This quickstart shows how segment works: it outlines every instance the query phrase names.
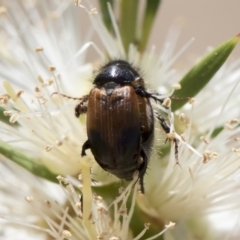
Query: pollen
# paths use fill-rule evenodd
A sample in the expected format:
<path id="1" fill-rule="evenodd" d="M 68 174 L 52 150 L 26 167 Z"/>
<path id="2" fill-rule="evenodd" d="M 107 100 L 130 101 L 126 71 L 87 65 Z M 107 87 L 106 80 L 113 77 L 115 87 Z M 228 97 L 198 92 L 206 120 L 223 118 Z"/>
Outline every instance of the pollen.
<path id="1" fill-rule="evenodd" d="M 0 103 L 4 105 L 8 103 L 9 98 L 10 98 L 8 94 L 0 94 Z"/>
<path id="2" fill-rule="evenodd" d="M 29 202 L 33 202 L 34 199 L 33 196 L 28 196 L 24 198 L 26 199 L 25 200 Z"/>
<path id="3" fill-rule="evenodd" d="M 194 104 L 195 100 L 194 98 L 191 98 L 187 101 L 191 104 Z"/>
<path id="4" fill-rule="evenodd" d="M 180 136 L 182 141 L 184 142 L 188 141 L 187 140 L 186 134 L 181 134 Z"/>
<path id="5" fill-rule="evenodd" d="M 24 92 L 24 90 L 19 90 L 16 94 L 17 97 L 21 97 L 21 96 Z"/>
<path id="6" fill-rule="evenodd" d="M 42 76 L 39 75 L 37 78 L 37 79 L 42 85 L 44 82 L 44 81 L 42 77 Z"/>
<path id="7" fill-rule="evenodd" d="M 240 149 L 236 148 L 232 148 L 232 152 L 240 152 Z"/>
<path id="8" fill-rule="evenodd" d="M 208 162 L 213 158 L 218 158 L 218 156 L 219 156 L 217 152 L 212 152 L 208 150 L 206 150 L 203 154 L 203 163 L 207 163 Z"/>
<path id="9" fill-rule="evenodd" d="M 81 0 L 75 0 L 75 4 L 76 6 L 80 6 L 81 2 Z"/>
<path id="10" fill-rule="evenodd" d="M 97 196 L 97 199 L 101 205 L 103 202 L 103 198 L 101 196 Z"/>
<path id="11" fill-rule="evenodd" d="M 53 78 L 49 78 L 47 81 L 46 85 L 49 86 L 53 84 L 54 82 Z"/>
<path id="12" fill-rule="evenodd" d="M 162 106 L 169 108 L 171 105 L 171 99 L 169 98 L 165 98 L 162 104 Z"/>
<path id="13" fill-rule="evenodd" d="M 9 111 L 5 111 L 3 112 L 4 116 L 10 116 L 15 112 L 10 110 Z"/>
<path id="14" fill-rule="evenodd" d="M 181 123 L 186 123 L 187 121 L 186 115 L 184 113 L 180 113 L 179 116 L 178 116 Z"/>
<path id="15" fill-rule="evenodd" d="M 63 230 L 62 234 L 61 234 L 64 238 L 68 238 L 72 236 L 71 232 L 67 230 Z"/>
<path id="16" fill-rule="evenodd" d="M 50 71 L 53 72 L 57 69 L 56 68 L 54 65 L 50 65 L 49 68 Z"/>
<path id="17" fill-rule="evenodd" d="M 150 225 L 150 223 L 145 223 L 144 226 L 146 229 L 149 229 Z"/>
<path id="18" fill-rule="evenodd" d="M 93 8 L 90 10 L 90 14 L 97 14 L 98 13 L 97 8 Z"/>
<path id="19" fill-rule="evenodd" d="M 19 116 L 19 114 L 15 113 L 13 114 L 12 114 L 9 120 L 10 123 L 14 123 L 18 120 Z"/>
<path id="20" fill-rule="evenodd" d="M 230 120 L 230 122 L 228 122 L 232 125 L 235 125 L 239 123 L 239 120 L 235 118 L 235 119 Z"/>
<path id="21" fill-rule="evenodd" d="M 51 208 L 51 202 L 48 200 L 45 201 L 45 202 L 47 206 L 47 207 Z"/>
<path id="22" fill-rule="evenodd" d="M 59 174 L 56 178 L 60 183 L 63 179 L 64 178 L 60 175 Z"/>
<path id="23" fill-rule="evenodd" d="M 226 123 L 224 126 L 224 129 L 228 130 L 232 130 L 233 128 L 233 127 L 230 123 Z"/>
<path id="24" fill-rule="evenodd" d="M 112 237 L 108 240 L 120 240 L 120 238 L 113 236 L 115 237 Z"/>
<path id="25" fill-rule="evenodd" d="M 169 141 L 173 141 L 175 137 L 175 136 L 174 132 L 169 133 L 167 134 L 167 138 Z"/>
<path id="26" fill-rule="evenodd" d="M 38 93 L 41 92 L 40 88 L 39 87 L 35 87 L 34 91 Z"/>
<path id="27" fill-rule="evenodd" d="M 168 229 L 173 229 L 175 225 L 175 223 L 170 221 L 169 224 L 168 224 L 164 226 Z"/>
<path id="28" fill-rule="evenodd" d="M 206 138 L 205 136 L 201 136 L 200 139 L 202 141 L 206 144 L 209 144 L 209 142 Z"/>
<path id="29" fill-rule="evenodd" d="M 176 83 L 172 85 L 172 88 L 176 90 L 182 89 L 181 88 L 181 84 L 177 83 Z"/>
<path id="30" fill-rule="evenodd" d="M 51 145 L 47 145 L 45 148 L 46 151 L 48 152 L 52 150 L 53 146 Z"/>
<path id="31" fill-rule="evenodd" d="M 56 177 L 57 179 L 60 183 L 63 182 L 64 184 L 68 184 L 69 183 L 68 179 L 63 177 L 60 175 L 59 175 Z"/>
<path id="32" fill-rule="evenodd" d="M 57 146 L 61 146 L 63 143 L 61 140 L 57 140 L 56 143 Z"/>
<path id="33" fill-rule="evenodd" d="M 82 211 L 82 206 L 80 202 L 77 202 L 75 205 L 76 209 L 80 211 Z"/>
<path id="34" fill-rule="evenodd" d="M 35 48 L 35 51 L 37 52 L 41 52 L 45 49 L 43 47 L 39 46 Z"/>

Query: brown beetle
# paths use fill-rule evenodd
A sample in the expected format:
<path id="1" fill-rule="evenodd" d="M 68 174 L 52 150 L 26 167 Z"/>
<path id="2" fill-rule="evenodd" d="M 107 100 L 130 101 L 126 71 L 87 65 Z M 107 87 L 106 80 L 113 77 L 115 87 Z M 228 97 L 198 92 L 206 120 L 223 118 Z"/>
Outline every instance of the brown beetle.
<path id="1" fill-rule="evenodd" d="M 100 166 L 105 170 L 124 180 L 132 180 L 134 171 L 138 170 L 140 182 L 141 192 L 144 193 L 143 178 L 147 168 L 153 139 L 154 119 L 150 98 L 162 102 L 157 96 L 146 91 L 143 80 L 138 73 L 127 61 L 120 60 L 116 60 L 110 62 L 101 68 L 99 72 L 96 76 L 93 82 L 94 86 L 88 95 L 84 96 L 76 107 L 75 112 L 76 117 L 83 113 L 87 113 L 87 132 L 88 140 L 83 144 L 81 156 L 86 156 L 86 149 L 91 149 L 93 155 Z M 170 129 L 161 116 L 157 116 L 158 119 L 165 132 L 168 133 Z"/>

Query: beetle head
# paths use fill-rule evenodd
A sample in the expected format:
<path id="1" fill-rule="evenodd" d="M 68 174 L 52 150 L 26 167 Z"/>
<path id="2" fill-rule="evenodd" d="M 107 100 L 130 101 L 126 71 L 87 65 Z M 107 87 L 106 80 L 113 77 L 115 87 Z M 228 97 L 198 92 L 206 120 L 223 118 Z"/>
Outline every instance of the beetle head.
<path id="1" fill-rule="evenodd" d="M 116 61 L 112 61 L 107 64 L 102 68 L 100 70 L 93 83 L 96 84 L 97 87 L 101 87 L 107 83 L 113 82 L 114 83 L 122 85 L 128 84 L 132 82 L 140 77 L 136 70 L 127 62 L 122 60 L 114 60 Z"/>

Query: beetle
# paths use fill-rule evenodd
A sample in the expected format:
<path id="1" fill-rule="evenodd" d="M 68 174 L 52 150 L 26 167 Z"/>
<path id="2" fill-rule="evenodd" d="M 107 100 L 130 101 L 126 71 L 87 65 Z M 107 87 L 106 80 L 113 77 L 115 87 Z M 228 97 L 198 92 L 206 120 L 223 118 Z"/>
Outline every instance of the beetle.
<path id="1" fill-rule="evenodd" d="M 75 108 L 75 116 L 78 117 L 82 114 L 87 114 L 87 121 L 86 125 L 88 138 L 82 146 L 81 156 L 86 156 L 86 150 L 90 149 L 97 163 L 105 170 L 121 179 L 129 181 L 133 179 L 133 174 L 136 170 L 139 172 L 140 190 L 144 194 L 144 187 L 143 180 L 148 164 L 153 141 L 154 123 L 154 114 L 150 99 L 162 102 L 155 94 L 151 93 L 146 90 L 144 81 L 136 69 L 128 62 L 124 60 L 114 60 L 104 65 L 96 75 L 93 81 L 93 86 L 88 95 L 83 96 L 78 104 Z M 162 117 L 158 116 L 160 124 L 166 133 L 170 133 L 170 128 Z"/>

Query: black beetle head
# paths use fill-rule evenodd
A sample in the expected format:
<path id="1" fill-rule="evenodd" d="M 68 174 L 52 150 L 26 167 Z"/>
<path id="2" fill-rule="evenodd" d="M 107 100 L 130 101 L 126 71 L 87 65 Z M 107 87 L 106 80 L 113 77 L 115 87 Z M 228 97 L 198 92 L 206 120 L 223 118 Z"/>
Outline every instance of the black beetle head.
<path id="1" fill-rule="evenodd" d="M 140 77 L 136 70 L 134 70 L 132 66 L 127 62 L 122 60 L 115 60 L 107 64 L 100 70 L 93 83 L 97 85 L 97 86 L 101 86 L 107 83 L 112 82 L 119 84 L 126 84 L 131 82 L 135 80 Z"/>

